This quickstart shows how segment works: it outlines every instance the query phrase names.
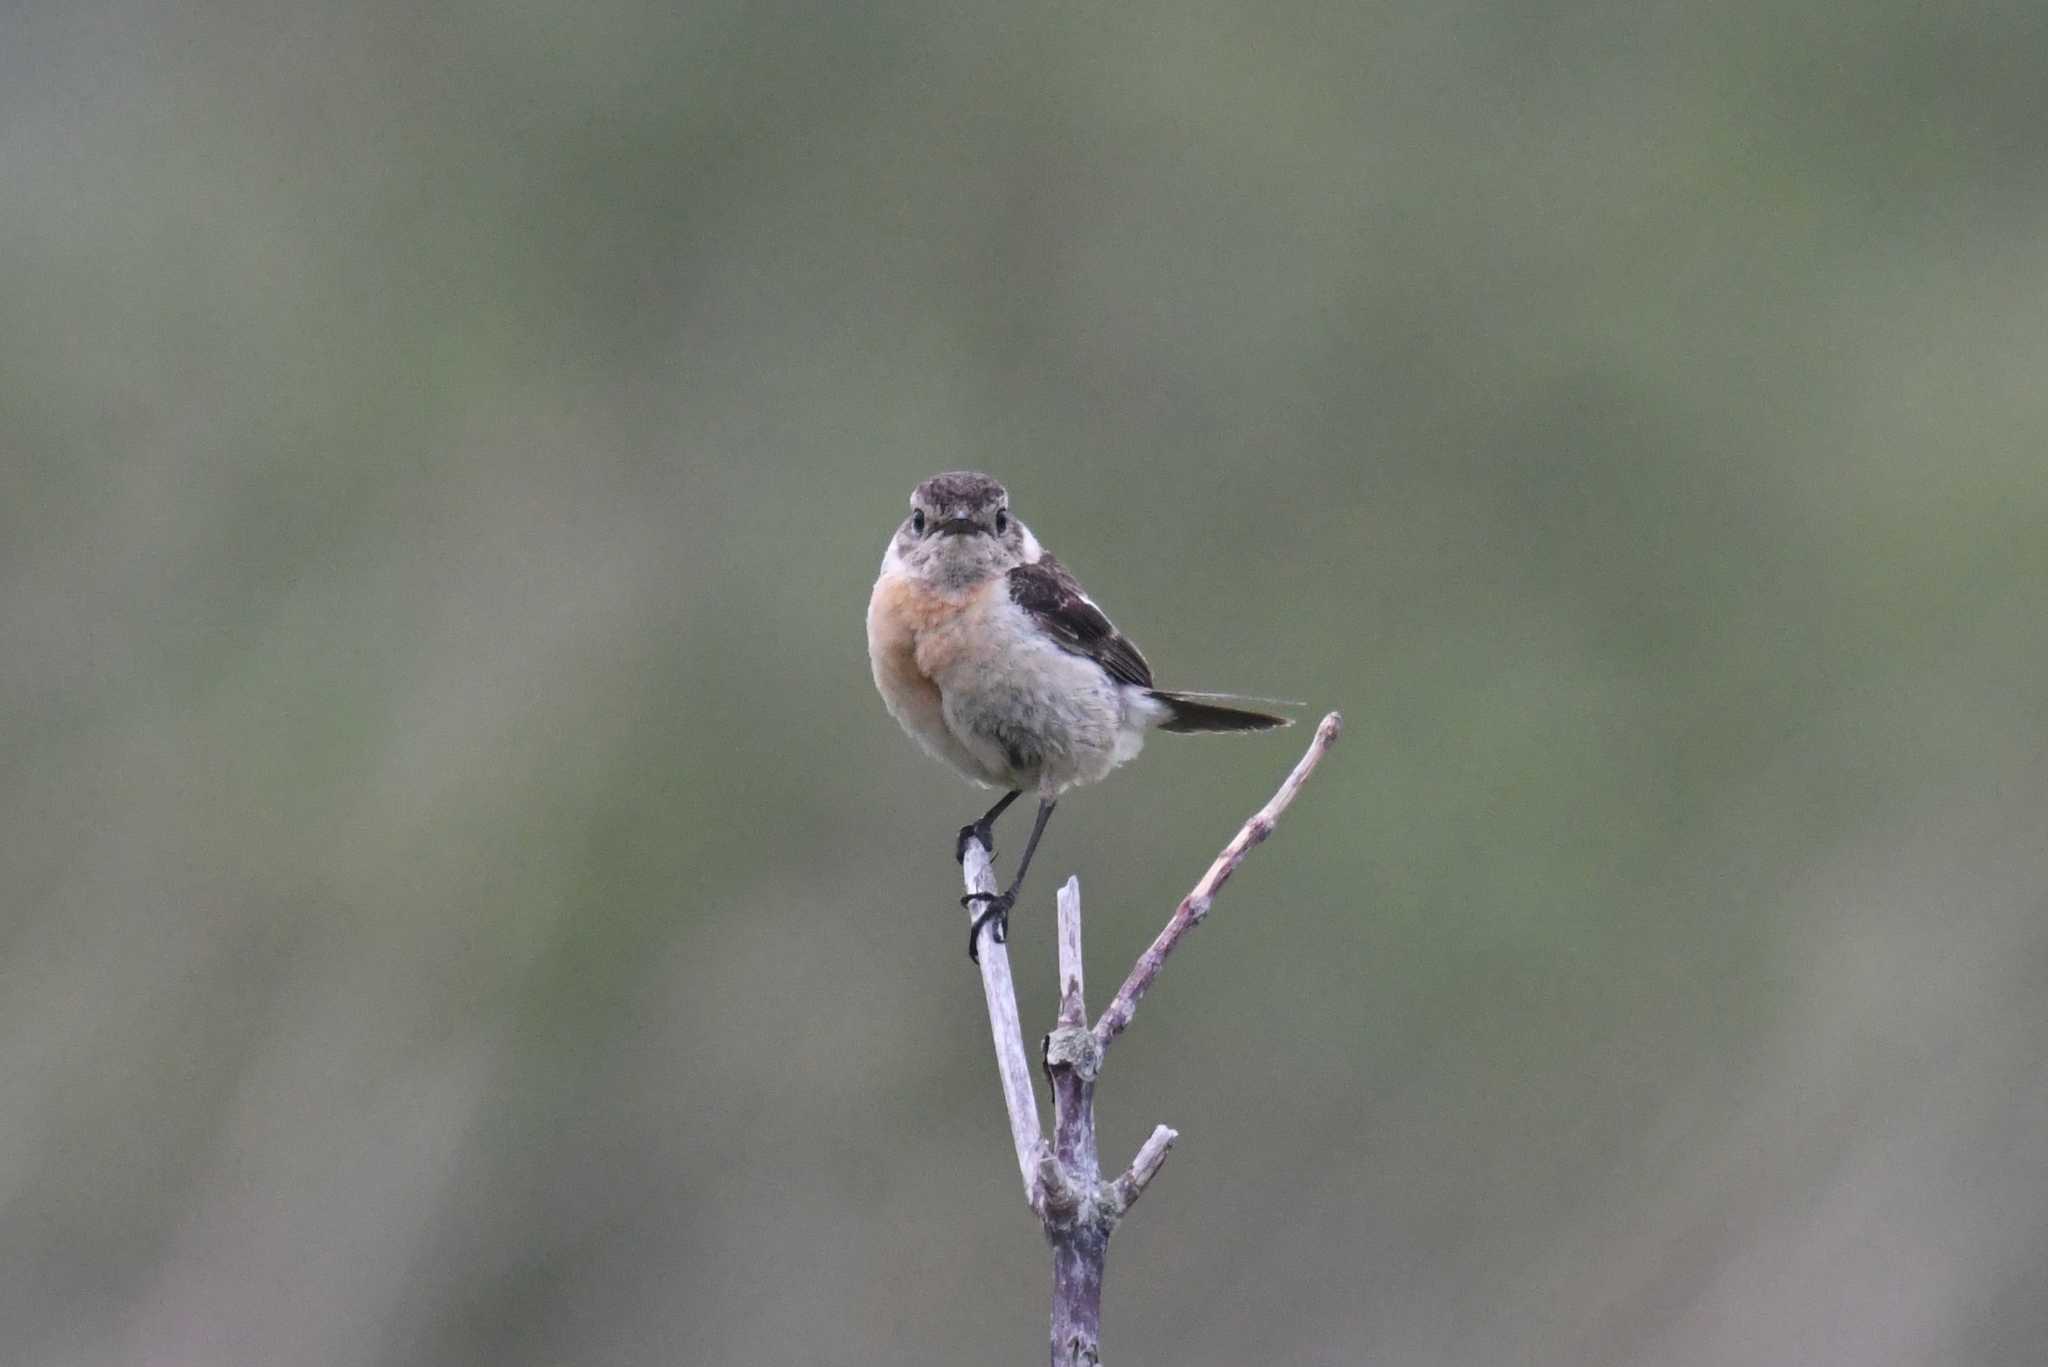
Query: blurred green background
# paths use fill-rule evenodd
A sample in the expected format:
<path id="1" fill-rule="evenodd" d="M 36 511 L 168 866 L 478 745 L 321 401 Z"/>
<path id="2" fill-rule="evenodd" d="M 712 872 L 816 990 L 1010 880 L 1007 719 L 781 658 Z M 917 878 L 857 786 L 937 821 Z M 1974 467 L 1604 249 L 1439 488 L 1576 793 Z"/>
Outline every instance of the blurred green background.
<path id="1" fill-rule="evenodd" d="M 984 468 L 1149 654 L 1163 683 L 1299 697 L 1347 712 L 1347 739 L 1160 982 L 1103 1081 L 1106 1162 L 1164 1120 L 1184 1139 L 1112 1250 L 1104 1335 L 1113 1363 L 2038 1364 L 2048 1335 L 2048 536 L 2048 9 L 2032 4 L 1488 4 L 1001 6 L 84 3 L 13 5 L 0 22 L 0 709 L 0 1210 L 0 1358 L 13 1365 L 935 1363 L 1043 1360 L 1046 1255 L 1018 1194 L 949 847 L 985 799 L 915 753 L 872 694 L 860 621 L 876 563 L 917 479 Z M 1062 804 L 1014 933 L 1027 1034 L 1051 1019 L 1051 888 L 1082 876 L 1096 1001 L 1300 749 L 1300 728 L 1276 738 L 1154 742 L 1140 763 Z"/>

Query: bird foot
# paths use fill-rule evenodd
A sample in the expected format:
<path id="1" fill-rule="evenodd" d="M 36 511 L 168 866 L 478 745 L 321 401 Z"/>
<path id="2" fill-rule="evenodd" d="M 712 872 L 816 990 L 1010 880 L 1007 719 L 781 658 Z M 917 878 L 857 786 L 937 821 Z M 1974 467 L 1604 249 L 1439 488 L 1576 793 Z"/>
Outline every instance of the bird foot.
<path id="1" fill-rule="evenodd" d="M 969 959 L 978 964 L 978 944 L 983 927 L 988 927 L 992 942 L 999 944 L 1006 943 L 1008 915 L 1015 902 L 1015 890 L 999 894 L 978 892 L 966 894 L 960 899 L 963 906 L 970 907 L 978 901 L 986 904 L 971 924 L 970 930 Z"/>
<path id="2" fill-rule="evenodd" d="M 993 823 L 985 820 L 964 825 L 960 828 L 956 840 L 955 860 L 963 864 L 968 847 L 972 843 L 980 843 L 987 851 L 992 860 L 995 854 L 993 839 Z"/>

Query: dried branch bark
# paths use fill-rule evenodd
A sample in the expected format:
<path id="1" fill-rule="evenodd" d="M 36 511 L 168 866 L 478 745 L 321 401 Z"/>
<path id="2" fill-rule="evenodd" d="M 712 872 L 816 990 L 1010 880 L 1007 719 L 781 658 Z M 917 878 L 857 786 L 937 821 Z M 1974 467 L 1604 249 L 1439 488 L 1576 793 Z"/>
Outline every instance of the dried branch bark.
<path id="1" fill-rule="evenodd" d="M 1183 898 L 1161 932 L 1140 956 L 1093 1030 L 1103 1051 L 1128 1027 L 1139 1002 L 1151 986 L 1169 956 L 1185 936 L 1206 917 L 1219 890 L 1235 872 L 1251 849 L 1267 839 L 1306 781 L 1342 733 L 1342 715 L 1333 711 L 1323 718 L 1305 754 L 1266 805 L 1248 819 L 1187 896 Z"/>
<path id="2" fill-rule="evenodd" d="M 980 945 L 980 967 L 1012 1139 L 1028 1203 L 1041 1221 L 1053 1255 L 1050 1353 L 1051 1367 L 1095 1367 L 1100 1361 L 1100 1310 L 1107 1246 L 1117 1224 L 1159 1172 L 1178 1134 L 1166 1125 L 1157 1126 L 1122 1173 L 1110 1182 L 1102 1180 L 1093 1116 L 1094 1089 L 1107 1046 L 1126 1028 L 1171 951 L 1207 913 L 1216 894 L 1252 848 L 1264 840 L 1341 732 L 1341 716 L 1333 712 L 1324 717 L 1307 751 L 1269 802 L 1244 824 L 1139 958 L 1101 1018 L 1091 1030 L 1085 1014 L 1082 915 L 1078 880 L 1070 877 L 1058 892 L 1057 935 L 1059 994 L 1054 1028 L 1042 1041 L 1042 1058 L 1053 1099 L 1053 1136 L 1049 1145 L 1043 1137 L 1023 1045 L 1007 948 L 984 935 Z M 968 892 L 995 891 L 990 852 L 970 841 L 963 860 L 963 876 Z"/>
<path id="3" fill-rule="evenodd" d="M 1014 987 L 1006 945 L 996 942 L 991 934 L 981 936 L 979 962 L 998 1069 L 1020 1174 L 1028 1203 L 1037 1211 L 1041 1202 L 1043 1160 L 1050 1156 L 1042 1137 L 1039 1116 L 1022 1035 Z M 963 877 L 968 892 L 997 892 L 990 851 L 978 842 L 968 842 L 962 859 Z"/>

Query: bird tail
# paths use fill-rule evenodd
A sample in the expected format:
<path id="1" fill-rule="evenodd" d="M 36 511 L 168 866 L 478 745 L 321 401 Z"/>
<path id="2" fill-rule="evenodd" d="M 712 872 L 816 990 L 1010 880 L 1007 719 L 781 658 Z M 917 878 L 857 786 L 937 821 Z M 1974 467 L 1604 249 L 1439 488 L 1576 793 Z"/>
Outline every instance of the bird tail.
<path id="1" fill-rule="evenodd" d="M 1153 689 L 1147 695 L 1165 707 L 1167 716 L 1157 724 L 1161 730 L 1176 733 L 1219 733 L 1259 731 L 1293 724 L 1292 718 L 1236 706 L 1231 704 L 1258 703 L 1269 706 L 1298 706 L 1302 704 L 1269 699 L 1241 697 L 1237 695 Z"/>

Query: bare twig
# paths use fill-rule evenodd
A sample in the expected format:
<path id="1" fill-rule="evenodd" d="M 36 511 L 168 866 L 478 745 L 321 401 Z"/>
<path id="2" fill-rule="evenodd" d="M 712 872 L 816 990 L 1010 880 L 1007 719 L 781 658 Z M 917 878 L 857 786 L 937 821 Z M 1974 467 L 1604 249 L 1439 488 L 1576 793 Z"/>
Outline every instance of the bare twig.
<path id="1" fill-rule="evenodd" d="M 990 933 L 980 937 L 979 962 L 1000 1079 L 1018 1163 L 1027 1201 L 1037 1210 L 1042 1200 L 1041 1150 L 1045 1148 L 1022 1034 L 1007 948 Z M 962 862 L 964 884 L 969 892 L 995 893 L 996 885 L 990 852 L 981 843 L 969 841 Z"/>
<path id="2" fill-rule="evenodd" d="M 1137 1005 L 1180 938 L 1205 915 L 1216 893 L 1252 847 L 1264 839 L 1338 735 L 1342 718 L 1331 712 L 1321 723 L 1308 751 L 1267 805 L 1243 826 L 1138 961 L 1099 1022 L 1091 1030 L 1086 1021 L 1081 903 L 1078 880 L 1071 877 L 1058 893 L 1057 938 L 1059 982 L 1055 1027 L 1043 1040 L 1042 1056 L 1053 1099 L 1053 1137 L 1049 1145 L 1043 1137 L 1024 1049 L 1007 949 L 985 934 L 980 940 L 980 968 L 1013 1143 L 1028 1202 L 1040 1218 L 1052 1252 L 1053 1274 L 1050 1353 L 1053 1367 L 1096 1367 L 1100 1360 L 1100 1303 L 1107 1247 L 1115 1226 L 1157 1175 L 1178 1135 L 1166 1125 L 1157 1126 L 1124 1172 L 1108 1183 L 1101 1179 L 1093 1112 L 1094 1089 L 1107 1045 L 1128 1025 Z M 964 851 L 963 876 L 968 891 L 992 893 L 996 887 L 987 847 L 971 840 Z"/>
<path id="3" fill-rule="evenodd" d="M 1263 842 L 1341 733 L 1342 717 L 1334 711 L 1323 718 L 1308 749 L 1266 805 L 1249 818 L 1186 897 L 1179 904 L 1160 933 L 1141 955 L 1093 1029 L 1098 1043 L 1104 1052 L 1128 1026 L 1138 1005 L 1170 955 L 1187 933 L 1207 915 L 1215 896 L 1253 847 Z"/>
<path id="4" fill-rule="evenodd" d="M 1071 876 L 1057 892 L 1057 935 L 1060 996 L 1058 1023 L 1063 1026 L 1085 1025 L 1084 982 L 1085 977 L 1082 938 L 1082 921 L 1078 877 Z"/>
<path id="5" fill-rule="evenodd" d="M 1092 1187 L 1098 1177 L 1092 1108 L 1093 1085 L 1100 1065 L 1100 1051 L 1087 1025 L 1083 998 L 1082 925 L 1078 879 L 1071 877 L 1058 893 L 1058 950 L 1061 987 L 1056 1029 L 1044 1040 L 1044 1061 L 1054 1100 L 1054 1152 L 1081 1185 Z"/>
<path id="6" fill-rule="evenodd" d="M 1127 1210 L 1144 1191 L 1163 1165 L 1168 1152 L 1179 1136 L 1177 1132 L 1163 1124 L 1157 1126 L 1136 1154 L 1130 1167 L 1111 1184 L 1120 1213 Z"/>

